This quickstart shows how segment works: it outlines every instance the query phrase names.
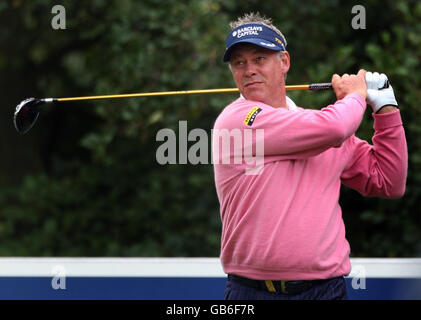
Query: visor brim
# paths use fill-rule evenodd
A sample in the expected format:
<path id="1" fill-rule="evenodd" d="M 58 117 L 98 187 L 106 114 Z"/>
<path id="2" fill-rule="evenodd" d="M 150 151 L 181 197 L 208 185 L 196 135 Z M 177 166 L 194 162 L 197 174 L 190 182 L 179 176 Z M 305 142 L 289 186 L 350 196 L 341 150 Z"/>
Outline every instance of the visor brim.
<path id="1" fill-rule="evenodd" d="M 226 50 L 223 57 L 223 62 L 228 62 L 230 59 L 231 53 L 235 46 L 242 43 L 248 43 L 256 45 L 263 48 L 275 51 L 284 51 L 284 48 L 273 42 L 259 38 L 249 38 L 245 39 L 239 39 L 239 40 L 232 43 Z"/>

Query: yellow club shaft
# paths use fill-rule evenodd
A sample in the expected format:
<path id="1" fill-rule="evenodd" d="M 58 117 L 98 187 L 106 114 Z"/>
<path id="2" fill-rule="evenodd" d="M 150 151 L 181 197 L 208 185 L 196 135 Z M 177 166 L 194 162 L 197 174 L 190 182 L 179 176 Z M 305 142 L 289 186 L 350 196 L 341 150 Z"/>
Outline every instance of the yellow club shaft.
<path id="1" fill-rule="evenodd" d="M 61 102 L 70 101 L 91 100 L 102 99 L 125 98 L 145 97 L 162 96 L 184 95 L 197 94 L 224 93 L 232 93 L 239 92 L 238 88 L 224 88 L 220 89 L 213 89 L 191 90 L 175 91 L 153 92 L 140 93 L 124 94 L 108 95 L 88 96 L 77 97 L 61 98 L 57 98 L 56 101 Z M 287 85 L 286 88 L 287 91 L 298 90 L 309 90 L 309 85 Z"/>

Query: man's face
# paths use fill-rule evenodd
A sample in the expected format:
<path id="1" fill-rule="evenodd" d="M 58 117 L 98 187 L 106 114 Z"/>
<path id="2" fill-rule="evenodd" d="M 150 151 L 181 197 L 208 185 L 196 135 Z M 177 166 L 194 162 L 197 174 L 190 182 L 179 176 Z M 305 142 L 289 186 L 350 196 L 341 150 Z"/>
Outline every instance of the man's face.
<path id="1" fill-rule="evenodd" d="M 230 58 L 230 65 L 234 80 L 242 95 L 247 99 L 266 103 L 274 107 L 282 107 L 282 94 L 285 94 L 285 75 L 289 68 L 289 56 L 288 52 L 283 52 L 282 57 L 279 57 L 279 52 L 267 49 L 251 44 L 238 44 L 232 51 Z"/>

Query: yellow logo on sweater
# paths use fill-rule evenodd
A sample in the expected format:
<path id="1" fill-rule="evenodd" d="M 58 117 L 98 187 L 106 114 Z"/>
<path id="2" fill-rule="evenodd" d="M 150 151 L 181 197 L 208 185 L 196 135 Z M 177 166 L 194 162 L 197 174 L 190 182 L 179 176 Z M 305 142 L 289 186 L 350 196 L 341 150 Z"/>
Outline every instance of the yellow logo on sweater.
<path id="1" fill-rule="evenodd" d="M 257 115 L 262 109 L 256 106 L 252 108 L 247 115 L 244 121 L 244 125 L 245 124 L 249 126 L 253 126 L 252 125 Z"/>

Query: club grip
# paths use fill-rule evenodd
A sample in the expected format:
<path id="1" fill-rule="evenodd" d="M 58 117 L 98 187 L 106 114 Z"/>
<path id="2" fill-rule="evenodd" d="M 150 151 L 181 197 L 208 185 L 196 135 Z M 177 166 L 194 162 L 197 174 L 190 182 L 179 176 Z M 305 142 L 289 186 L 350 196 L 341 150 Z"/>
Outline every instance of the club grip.
<path id="1" fill-rule="evenodd" d="M 309 86 L 309 90 L 314 91 L 327 90 L 331 90 L 332 88 L 332 84 L 330 83 L 318 83 L 314 84 L 310 84 Z"/>

